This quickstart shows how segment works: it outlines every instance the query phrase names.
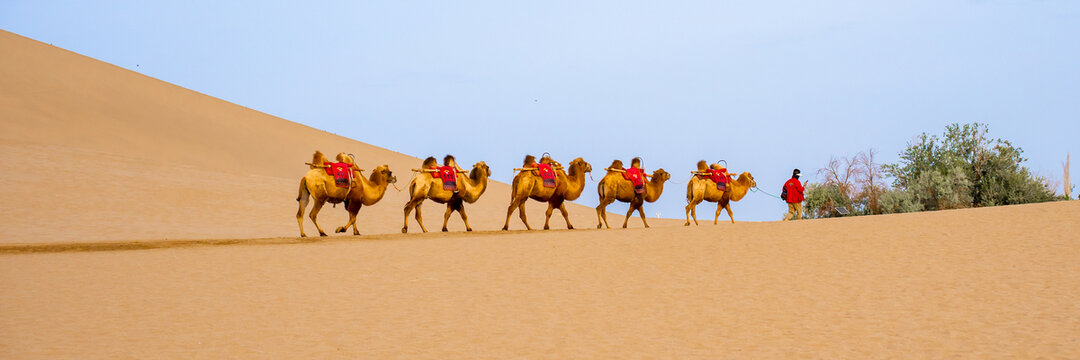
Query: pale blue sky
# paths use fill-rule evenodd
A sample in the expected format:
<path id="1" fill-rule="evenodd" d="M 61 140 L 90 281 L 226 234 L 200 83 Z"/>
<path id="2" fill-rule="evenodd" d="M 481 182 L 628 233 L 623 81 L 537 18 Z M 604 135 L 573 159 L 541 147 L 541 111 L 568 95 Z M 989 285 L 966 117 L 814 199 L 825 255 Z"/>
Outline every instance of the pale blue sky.
<path id="1" fill-rule="evenodd" d="M 645 206 L 650 216 L 682 217 L 687 173 L 698 159 L 726 159 L 734 171 L 752 171 L 763 189 L 775 193 L 796 166 L 811 174 L 833 155 L 847 155 L 873 147 L 884 163 L 894 161 L 907 142 L 921 132 L 939 133 L 952 122 L 985 122 L 994 134 L 1024 148 L 1031 170 L 1060 180 L 1065 152 L 1080 155 L 1080 1 L 930 1 L 633 1 L 343 2 L 301 5 L 260 1 L 190 1 L 166 3 L 151 1 L 0 1 L 1 28 L 251 108 L 417 157 L 453 153 L 464 163 L 487 160 L 497 180 L 508 181 L 523 155 L 550 152 L 563 161 L 582 155 L 598 170 L 615 158 L 644 157 L 647 170 L 662 167 L 675 175 L 660 202 Z M 787 208 L 777 200 L 753 193 L 734 207 L 739 220 L 776 220 Z M 446 142 L 417 139 L 414 129 L 443 126 Z M 591 183 L 578 203 L 596 204 L 595 185 Z"/>

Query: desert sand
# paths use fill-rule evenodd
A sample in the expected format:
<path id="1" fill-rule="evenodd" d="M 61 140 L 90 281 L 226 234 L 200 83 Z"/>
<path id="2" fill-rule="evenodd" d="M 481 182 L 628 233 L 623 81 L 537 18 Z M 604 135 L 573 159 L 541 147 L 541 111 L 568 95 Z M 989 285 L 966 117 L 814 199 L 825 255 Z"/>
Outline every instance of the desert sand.
<path id="1" fill-rule="evenodd" d="M 357 153 L 362 168 L 387 163 L 405 183 L 419 159 L 280 119 L 6 32 L 0 32 L 0 173 L 4 222 L 0 229 L 0 359 L 111 358 L 403 358 L 414 359 L 481 358 L 1080 358 L 1080 201 L 824 220 L 681 226 L 682 220 L 649 220 L 654 228 L 596 230 L 594 210 L 576 204 L 570 209 L 577 230 L 565 230 L 561 218 L 552 219 L 555 231 L 525 231 L 515 218 L 510 232 L 500 232 L 510 187 L 497 183 L 469 212 L 475 232 L 467 233 L 452 219 L 450 233 L 399 234 L 404 194 L 391 191 L 383 203 L 361 211 L 361 236 L 296 238 L 296 186 L 314 149 Z M 323 228 L 340 225 L 346 218 L 341 208 L 324 210 Z M 426 203 L 428 229 L 437 229 L 443 207 Z M 529 215 L 533 226 L 542 226 L 543 206 L 532 201 Z"/>

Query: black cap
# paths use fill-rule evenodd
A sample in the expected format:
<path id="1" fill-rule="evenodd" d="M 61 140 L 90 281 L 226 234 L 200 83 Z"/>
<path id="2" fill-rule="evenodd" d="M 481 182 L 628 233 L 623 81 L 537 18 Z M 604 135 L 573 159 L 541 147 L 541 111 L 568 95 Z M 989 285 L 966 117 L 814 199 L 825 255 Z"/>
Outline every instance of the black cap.
<path id="1" fill-rule="evenodd" d="M 800 170 L 796 168 L 796 169 L 793 170 L 792 176 L 795 177 L 799 176 L 800 174 Z"/>

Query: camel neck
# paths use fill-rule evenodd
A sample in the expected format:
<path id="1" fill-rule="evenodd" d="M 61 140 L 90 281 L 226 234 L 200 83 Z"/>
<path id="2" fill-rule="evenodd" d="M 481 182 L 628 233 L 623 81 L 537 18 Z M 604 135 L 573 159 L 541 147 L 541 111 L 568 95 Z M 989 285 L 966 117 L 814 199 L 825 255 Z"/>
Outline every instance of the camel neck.
<path id="1" fill-rule="evenodd" d="M 474 169 L 467 178 L 466 176 L 463 180 L 464 189 L 459 193 L 464 201 L 471 203 L 475 203 L 486 190 L 487 184 L 487 177 L 481 170 L 473 168 Z"/>
<path id="2" fill-rule="evenodd" d="M 567 190 L 564 199 L 572 201 L 578 198 L 584 190 L 584 176 L 583 165 L 579 164 L 571 164 L 567 177 Z"/>
<path id="3" fill-rule="evenodd" d="M 645 201 L 651 203 L 657 201 L 663 191 L 664 181 L 660 176 L 654 176 L 653 179 L 646 183 L 646 192 L 644 198 Z"/>
<path id="4" fill-rule="evenodd" d="M 381 200 L 385 193 L 388 186 L 388 180 L 374 173 L 367 179 L 360 177 L 363 186 L 361 190 L 362 198 L 361 200 L 362 204 L 369 206 L 374 204 Z"/>
<path id="5" fill-rule="evenodd" d="M 738 201 L 742 199 L 747 193 L 750 186 L 749 179 L 744 176 L 740 175 L 738 179 L 732 181 L 732 189 L 730 199 L 733 201 Z"/>

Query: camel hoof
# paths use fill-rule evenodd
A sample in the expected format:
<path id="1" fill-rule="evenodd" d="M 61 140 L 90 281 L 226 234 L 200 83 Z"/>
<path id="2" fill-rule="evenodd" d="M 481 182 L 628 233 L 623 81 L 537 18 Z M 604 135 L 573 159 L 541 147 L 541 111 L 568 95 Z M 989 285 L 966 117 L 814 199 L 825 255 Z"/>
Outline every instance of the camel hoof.
<path id="1" fill-rule="evenodd" d="M 686 226 L 690 226 L 690 224 L 691 223 L 687 222 L 683 225 Z"/>
<path id="2" fill-rule="evenodd" d="M 575 228 L 571 225 L 568 225 L 568 230 L 572 230 Z"/>
<path id="3" fill-rule="evenodd" d="M 301 232 L 300 237 L 307 237 L 307 235 L 303 233 L 302 234 Z"/>
<path id="4" fill-rule="evenodd" d="M 335 233 L 343 233 L 347 230 L 343 227 L 338 227 L 340 228 L 335 229 Z"/>
<path id="5" fill-rule="evenodd" d="M 444 228 L 441 229 L 442 232 L 448 232 L 448 229 L 444 227 Z"/>
<path id="6" fill-rule="evenodd" d="M 544 228 L 544 230 L 548 230 L 551 228 L 547 225 L 545 225 Z"/>
<path id="7" fill-rule="evenodd" d="M 320 237 L 324 237 L 329 236 L 326 233 L 320 232 Z"/>
<path id="8" fill-rule="evenodd" d="M 508 231 L 508 227 L 505 226 L 501 229 L 504 231 Z"/>
<path id="9" fill-rule="evenodd" d="M 603 229 L 602 224 L 598 224 L 596 228 L 598 229 L 602 229 L 602 227 Z"/>
<path id="10" fill-rule="evenodd" d="M 406 228 L 402 228 L 402 233 L 407 233 L 408 229 L 407 231 L 407 226 Z"/>

